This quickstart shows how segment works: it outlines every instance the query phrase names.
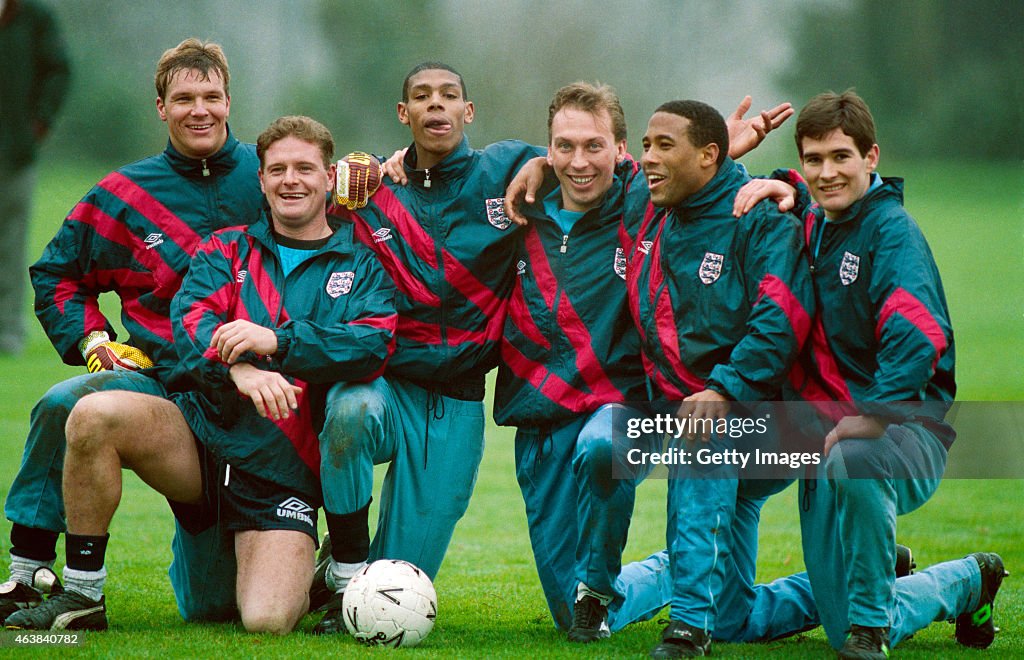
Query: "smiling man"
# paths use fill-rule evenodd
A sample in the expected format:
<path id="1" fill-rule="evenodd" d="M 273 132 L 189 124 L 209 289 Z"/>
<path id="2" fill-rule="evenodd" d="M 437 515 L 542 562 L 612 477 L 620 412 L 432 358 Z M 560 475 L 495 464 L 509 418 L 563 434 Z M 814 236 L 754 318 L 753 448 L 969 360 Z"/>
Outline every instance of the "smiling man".
<path id="1" fill-rule="evenodd" d="M 168 144 L 162 153 L 125 166 L 106 176 L 75 206 L 30 272 L 35 292 L 35 313 L 62 360 L 69 365 L 87 365 L 91 373 L 57 384 L 48 391 L 32 411 L 30 429 L 21 466 L 8 493 L 4 511 L 11 522 L 11 580 L 0 587 L 0 616 L 5 618 L 19 608 L 39 605 L 42 595 L 33 585 L 33 574 L 48 571 L 54 560 L 57 537 L 66 528 L 61 490 L 66 421 L 77 400 L 92 392 L 118 389 L 162 395 L 158 382 L 134 371 L 155 364 L 158 371 L 177 363 L 170 318 L 170 305 L 200 241 L 216 228 L 247 223 L 257 216 L 263 202 L 256 174 L 258 162 L 254 147 L 237 141 L 227 125 L 230 109 L 228 64 L 219 45 L 188 39 L 164 53 L 158 63 L 155 78 L 157 115 L 167 124 Z M 183 616 L 190 618 L 210 615 L 199 585 L 188 585 L 180 573 L 173 580 Z M 120 344 L 112 325 L 99 310 L 98 297 L 109 290 L 121 299 L 121 322 L 130 335 Z M 179 533 L 175 540 L 176 553 L 200 570 L 209 555 L 201 541 Z"/>
<path id="2" fill-rule="evenodd" d="M 732 216 L 735 194 L 749 178 L 728 156 L 729 139 L 725 122 L 714 109 L 698 101 L 671 101 L 660 106 L 650 119 L 644 138 L 642 163 L 652 202 L 635 242 L 627 280 L 630 304 L 640 335 L 646 369 L 659 399 L 679 406 L 678 417 L 726 419 L 733 403 L 779 400 L 781 387 L 810 329 L 813 296 L 796 217 L 784 216 L 765 201 L 738 219 Z M 790 483 L 783 480 L 741 480 L 733 470 L 718 470 L 710 475 L 679 465 L 670 469 L 668 538 L 673 586 L 670 620 L 651 656 L 661 658 L 707 655 L 713 638 L 731 641 L 763 641 L 795 632 L 817 620 L 805 576 L 785 577 L 766 587 L 753 588 L 759 511 L 766 498 Z M 694 439 L 720 455 L 732 451 L 739 440 L 719 434 Z"/>
<path id="3" fill-rule="evenodd" d="M 521 233 L 517 247 L 517 276 L 504 332 L 494 407 L 495 422 L 516 427 L 516 474 L 525 503 L 535 563 L 555 623 L 573 642 L 586 643 L 602 639 L 632 622 L 653 616 L 668 600 L 671 588 L 666 552 L 655 553 L 642 562 L 621 566 L 638 480 L 612 478 L 612 423 L 626 418 L 623 404 L 648 399 L 637 334 L 629 315 L 625 281 L 626 265 L 622 241 L 635 234 L 641 217 L 623 214 L 628 196 L 645 202 L 647 193 L 637 165 L 626 153 L 626 124 L 620 101 L 611 88 L 580 82 L 558 89 L 548 109 L 549 147 L 546 161 L 556 177 L 540 190 L 540 200 L 521 209 L 529 224 Z"/>
<path id="4" fill-rule="evenodd" d="M 933 565 L 918 574 L 898 579 L 888 569 L 895 556 L 897 516 L 922 506 L 938 488 L 956 431 L 943 419 L 955 393 L 953 331 L 939 273 L 923 233 L 903 207 L 903 179 L 880 177 L 876 172 L 880 154 L 873 117 L 866 103 L 852 91 L 817 95 L 801 110 L 795 131 L 798 154 L 813 203 L 801 196 L 818 313 L 807 356 L 814 378 L 801 393 L 805 399 L 853 402 L 845 417 L 838 417 L 823 439 L 824 460 L 814 480 L 801 481 L 801 521 L 804 555 L 816 559 L 807 566 L 827 637 L 842 658 L 885 658 L 891 648 L 931 622 L 956 618 L 955 638 L 962 645 L 985 649 L 994 641 L 993 602 L 1006 572 L 999 554 L 979 552 L 963 559 Z"/>
<path id="5" fill-rule="evenodd" d="M 815 437 L 826 457 L 813 477 L 800 482 L 802 542 L 811 583 L 828 639 L 842 658 L 875 659 L 887 658 L 892 647 L 934 621 L 955 620 L 956 642 L 972 648 L 987 648 L 995 640 L 994 601 L 1007 572 L 998 553 L 982 552 L 931 566 L 913 575 L 896 577 L 888 568 L 899 551 L 895 544 L 897 517 L 923 505 L 938 488 L 956 431 L 944 420 L 955 393 L 953 332 L 938 270 L 923 232 L 903 207 L 903 179 L 878 175 L 880 153 L 873 116 L 864 100 L 851 90 L 818 94 L 800 111 L 795 138 L 804 178 L 788 168 L 746 185 L 736 201 L 737 215 L 771 194 L 784 209 L 796 206 L 804 222 L 818 312 L 802 359 L 807 376 L 789 396 L 825 404 L 830 416 Z"/>
<path id="6" fill-rule="evenodd" d="M 390 350 L 395 321 L 392 284 L 371 251 L 353 240 L 351 224 L 328 222 L 323 201 L 333 182 L 333 141 L 327 128 L 306 117 L 281 117 L 258 137 L 259 179 L 270 209 L 251 226 L 222 229 L 203 242 L 172 305 L 175 345 L 181 363 L 167 381 L 171 400 L 146 392 L 100 392 L 83 397 L 68 418 L 64 485 L 68 514 L 68 551 L 64 591 L 37 607 L 10 615 L 7 628 L 101 630 L 107 627 L 104 581 L 107 532 L 121 496 L 121 468 L 128 468 L 170 500 L 180 525 L 191 533 L 214 533 L 230 540 L 236 565 L 227 579 L 217 574 L 207 586 L 209 600 L 236 603 L 243 626 L 250 632 L 288 633 L 307 611 L 320 492 L 317 429 L 326 389 L 339 380 L 370 380 L 381 372 Z"/>
<path id="7" fill-rule="evenodd" d="M 186 158 L 204 161 L 225 143 L 227 132 L 227 120 L 230 109 L 230 99 L 220 73 L 214 70 L 206 75 L 199 69 L 192 69 L 181 73 L 166 93 L 157 97 L 156 106 L 160 119 L 166 123 L 171 144 Z"/>

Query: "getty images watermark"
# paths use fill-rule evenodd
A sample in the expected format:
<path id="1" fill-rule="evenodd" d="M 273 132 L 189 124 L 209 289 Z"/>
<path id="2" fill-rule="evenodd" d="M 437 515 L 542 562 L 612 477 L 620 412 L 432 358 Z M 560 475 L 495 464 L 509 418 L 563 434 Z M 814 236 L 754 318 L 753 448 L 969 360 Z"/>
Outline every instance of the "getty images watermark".
<path id="1" fill-rule="evenodd" d="M 808 465 L 818 465 L 821 461 L 821 452 L 791 452 L 771 450 L 773 431 L 770 411 L 757 417 L 731 416 L 721 418 L 695 417 L 690 412 L 681 418 L 678 413 L 655 413 L 650 416 L 627 416 L 625 436 L 628 441 L 639 441 L 647 438 L 664 441 L 659 449 L 657 441 L 626 448 L 626 463 L 640 467 L 659 465 L 674 466 L 737 466 L 743 470 L 755 466 L 786 466 L 792 468 Z M 731 441 L 741 441 L 745 449 L 734 447 Z"/>
<path id="2" fill-rule="evenodd" d="M 808 403 L 786 402 L 732 402 L 725 417 L 698 417 L 678 403 L 615 404 L 611 420 L 614 477 L 786 479 L 824 477 L 922 479 L 947 478 L 1024 478 L 1024 402 L 844 402 Z M 825 437 L 843 417 L 870 415 L 885 429 L 881 437 L 845 438 L 839 451 L 825 453 Z M 923 461 L 918 448 L 929 448 Z M 875 451 L 885 445 L 890 451 Z"/>

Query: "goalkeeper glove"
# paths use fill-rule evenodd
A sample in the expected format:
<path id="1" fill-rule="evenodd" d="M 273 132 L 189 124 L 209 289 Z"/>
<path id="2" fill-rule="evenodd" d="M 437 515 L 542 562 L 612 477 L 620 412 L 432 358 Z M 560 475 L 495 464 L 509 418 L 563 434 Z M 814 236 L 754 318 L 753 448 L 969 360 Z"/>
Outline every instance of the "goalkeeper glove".
<path id="1" fill-rule="evenodd" d="M 353 152 L 337 163 L 335 193 L 336 201 L 350 210 L 363 208 L 382 182 L 381 164 L 373 156 L 362 152 Z"/>
<path id="2" fill-rule="evenodd" d="M 108 334 L 103 331 L 93 331 L 78 344 L 89 372 L 95 372 L 106 370 L 136 371 L 154 366 L 152 359 L 139 349 L 128 345 L 111 341 Z"/>

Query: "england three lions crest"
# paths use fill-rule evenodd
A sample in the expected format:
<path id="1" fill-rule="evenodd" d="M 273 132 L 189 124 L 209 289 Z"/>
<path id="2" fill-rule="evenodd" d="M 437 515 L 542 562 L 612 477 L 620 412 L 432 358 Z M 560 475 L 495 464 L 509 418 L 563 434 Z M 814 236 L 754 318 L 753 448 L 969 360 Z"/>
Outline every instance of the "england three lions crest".
<path id="1" fill-rule="evenodd" d="M 710 252 L 706 252 L 699 269 L 699 275 L 700 279 L 704 284 L 709 285 L 715 282 L 721 275 L 724 259 L 723 255 Z"/>
<path id="2" fill-rule="evenodd" d="M 342 295 L 348 294 L 352 287 L 354 280 L 354 272 L 349 271 L 345 272 L 333 272 L 330 276 L 326 286 L 326 292 L 333 298 L 337 298 Z"/>
<path id="3" fill-rule="evenodd" d="M 616 275 L 625 280 L 626 278 L 626 265 L 627 265 L 625 253 L 621 247 L 616 247 L 615 252 L 613 266 Z"/>
<path id="4" fill-rule="evenodd" d="M 849 286 L 857 280 L 859 272 L 860 257 L 847 251 L 844 253 L 842 261 L 839 268 L 839 274 L 841 282 L 845 286 Z"/>
<path id="5" fill-rule="evenodd" d="M 512 224 L 511 220 L 506 216 L 504 209 L 504 197 L 492 198 L 485 200 L 487 219 L 491 225 L 500 230 L 505 230 Z"/>

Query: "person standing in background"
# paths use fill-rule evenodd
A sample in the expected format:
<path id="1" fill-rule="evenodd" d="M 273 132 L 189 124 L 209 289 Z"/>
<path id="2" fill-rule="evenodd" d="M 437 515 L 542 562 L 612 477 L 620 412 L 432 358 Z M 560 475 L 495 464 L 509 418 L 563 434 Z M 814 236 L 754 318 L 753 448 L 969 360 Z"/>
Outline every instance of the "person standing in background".
<path id="1" fill-rule="evenodd" d="M 0 355 L 17 355 L 23 350 L 25 338 L 24 303 L 26 287 L 26 255 L 32 196 L 36 180 L 35 160 L 40 146 L 50 130 L 65 98 L 70 79 L 70 68 L 65 45 L 56 21 L 48 8 L 32 0 L 0 0 L 0 260 L 12 275 L 0 280 L 0 309 L 16 310 L 0 328 Z"/>

